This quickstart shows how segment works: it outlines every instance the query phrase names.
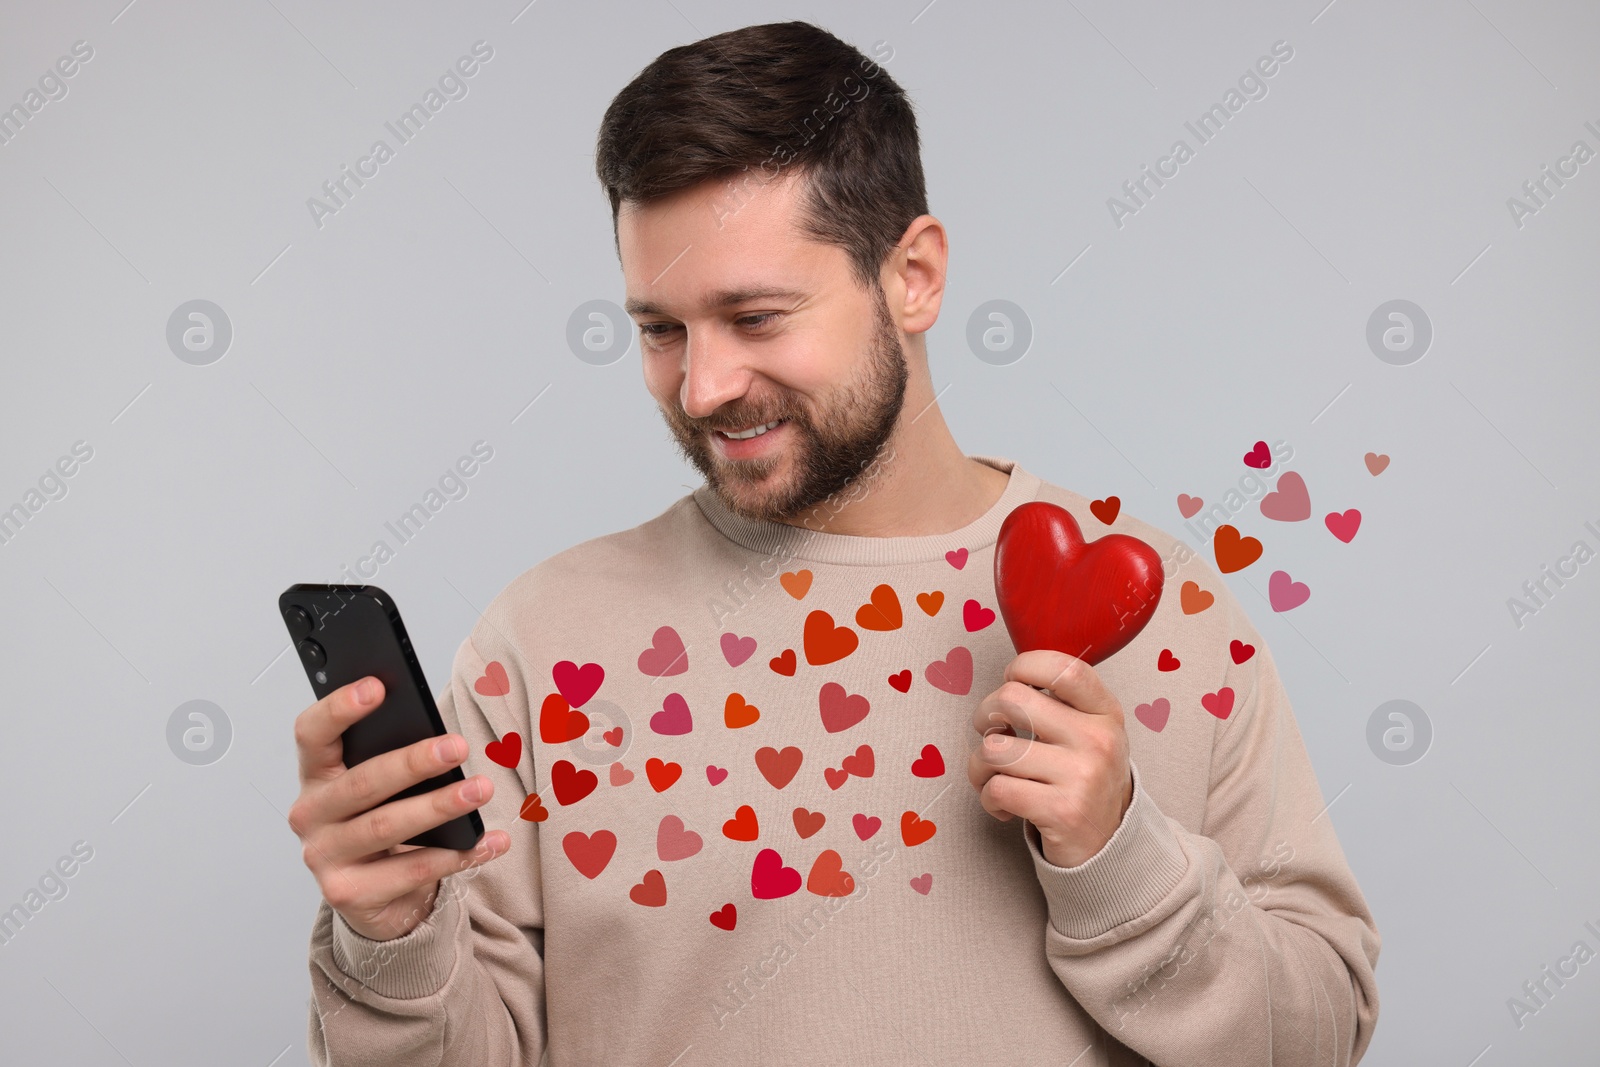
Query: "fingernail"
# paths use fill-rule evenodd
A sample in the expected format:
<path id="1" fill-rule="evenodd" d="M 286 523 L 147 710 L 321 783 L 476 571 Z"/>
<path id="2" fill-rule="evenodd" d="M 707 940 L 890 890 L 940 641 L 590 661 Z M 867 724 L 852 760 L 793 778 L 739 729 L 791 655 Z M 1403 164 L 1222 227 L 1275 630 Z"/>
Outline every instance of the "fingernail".
<path id="1" fill-rule="evenodd" d="M 453 737 L 439 738 L 434 747 L 435 755 L 441 762 L 454 763 L 458 758 L 459 749 L 457 743 L 457 739 Z"/>
<path id="2" fill-rule="evenodd" d="M 481 802 L 483 798 L 483 784 L 481 780 L 475 778 L 465 782 L 462 788 L 464 799 L 469 803 L 475 804 Z"/>
<path id="3" fill-rule="evenodd" d="M 355 698 L 360 705 L 370 704 L 374 696 L 374 682 L 369 678 L 363 678 L 357 685 L 354 691 Z"/>

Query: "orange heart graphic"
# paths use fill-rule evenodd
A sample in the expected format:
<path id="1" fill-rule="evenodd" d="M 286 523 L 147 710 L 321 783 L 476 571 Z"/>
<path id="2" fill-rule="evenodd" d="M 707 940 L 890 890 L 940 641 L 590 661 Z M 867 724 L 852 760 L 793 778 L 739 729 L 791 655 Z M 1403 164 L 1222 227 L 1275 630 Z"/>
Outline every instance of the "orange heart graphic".
<path id="1" fill-rule="evenodd" d="M 934 591 L 927 593 L 917 593 L 916 598 L 919 607 L 930 617 L 936 615 L 942 606 L 944 599 L 943 591 Z"/>
<path id="2" fill-rule="evenodd" d="M 857 625 L 865 629 L 877 631 L 891 631 L 901 627 L 903 620 L 901 605 L 897 595 L 892 587 L 886 583 L 877 585 L 872 591 L 868 603 L 858 608 L 855 616 Z"/>
<path id="3" fill-rule="evenodd" d="M 902 838 L 907 846 L 914 846 L 924 842 L 931 838 L 936 830 L 936 824 L 931 821 L 922 819 L 914 811 L 905 811 L 902 816 L 901 822 Z"/>
<path id="4" fill-rule="evenodd" d="M 755 841 L 758 836 L 758 821 L 753 808 L 747 804 L 738 806 L 735 817 L 724 822 L 722 829 L 725 836 L 732 840 L 743 841 Z"/>
<path id="5" fill-rule="evenodd" d="M 520 817 L 527 821 L 542 822 L 548 818 L 549 812 L 544 807 L 537 793 L 528 795 L 522 803 L 519 813 Z"/>
<path id="6" fill-rule="evenodd" d="M 1180 600 L 1184 614 L 1194 614 L 1202 612 L 1213 605 L 1215 598 L 1213 593 L 1202 590 L 1194 581 L 1184 581 L 1180 591 Z"/>
<path id="7" fill-rule="evenodd" d="M 803 569 L 795 572 L 785 572 L 780 575 L 780 582 L 785 590 L 796 600 L 803 599 L 809 590 L 814 576 L 809 569 Z"/>
<path id="8" fill-rule="evenodd" d="M 1215 533 L 1213 545 L 1215 557 L 1219 570 L 1224 573 L 1231 573 L 1249 566 L 1259 559 L 1262 553 L 1262 544 L 1258 539 L 1246 536 L 1242 537 L 1237 529 L 1231 525 L 1225 524 L 1218 527 Z"/>
<path id="9" fill-rule="evenodd" d="M 1109 496 L 1102 500 L 1093 500 L 1090 505 L 1090 510 L 1099 521 L 1106 525 L 1113 525 L 1120 511 L 1120 499 L 1116 496 Z"/>
<path id="10" fill-rule="evenodd" d="M 759 719 L 760 713 L 757 707 L 746 702 L 740 693 L 735 692 L 728 695 L 725 704 L 725 723 L 727 727 L 736 729 L 751 725 Z"/>
<path id="11" fill-rule="evenodd" d="M 656 757 L 650 757 L 646 762 L 646 768 L 647 776 L 652 786 L 658 793 L 664 791 L 676 782 L 682 774 L 682 766 L 675 762 L 665 762 Z"/>
<path id="12" fill-rule="evenodd" d="M 510 687 L 507 673 L 502 664 L 497 661 L 491 661 L 486 665 L 484 674 L 474 682 L 474 689 L 479 695 L 495 697 L 507 695 L 510 691 Z"/>
<path id="13" fill-rule="evenodd" d="M 810 837 L 821 829 L 826 820 L 825 814 L 820 812 L 814 812 L 804 807 L 796 807 L 793 812 L 793 821 L 796 829 L 802 839 Z"/>
<path id="14" fill-rule="evenodd" d="M 559 693 L 551 693 L 543 701 L 540 714 L 540 739 L 547 744 L 562 744 L 583 736 L 591 728 L 588 714 L 573 709 L 565 698 Z"/>
<path id="15" fill-rule="evenodd" d="M 842 859 L 835 850 L 825 849 L 819 854 L 812 867 L 806 883 L 806 888 L 814 894 L 823 896 L 840 897 L 849 895 L 854 889 L 854 878 L 842 869 Z"/>
<path id="16" fill-rule="evenodd" d="M 824 665 L 844 658 L 856 650 L 860 640 L 854 631 L 844 626 L 836 626 L 830 613 L 824 610 L 817 609 L 810 612 L 805 620 L 803 640 L 807 662 L 813 665 Z"/>

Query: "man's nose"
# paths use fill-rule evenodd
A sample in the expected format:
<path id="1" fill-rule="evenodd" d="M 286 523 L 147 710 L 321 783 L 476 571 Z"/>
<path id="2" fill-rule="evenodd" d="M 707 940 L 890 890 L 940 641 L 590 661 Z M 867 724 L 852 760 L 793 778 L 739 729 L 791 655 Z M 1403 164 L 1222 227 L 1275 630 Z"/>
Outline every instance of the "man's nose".
<path id="1" fill-rule="evenodd" d="M 685 346 L 685 370 L 679 401 L 688 417 L 699 419 L 705 418 L 729 401 L 737 399 L 747 393 L 751 372 L 746 365 L 744 349 L 734 339 L 719 335 L 714 327 L 687 332 Z"/>

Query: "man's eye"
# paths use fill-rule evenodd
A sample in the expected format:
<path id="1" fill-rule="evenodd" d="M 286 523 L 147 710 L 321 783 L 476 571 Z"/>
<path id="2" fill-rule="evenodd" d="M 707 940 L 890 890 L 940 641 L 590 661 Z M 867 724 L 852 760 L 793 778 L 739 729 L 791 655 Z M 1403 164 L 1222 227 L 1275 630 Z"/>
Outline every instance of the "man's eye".
<path id="1" fill-rule="evenodd" d="M 776 313 L 759 313 L 740 317 L 737 321 L 748 326 L 759 328 L 764 325 L 770 320 L 776 318 Z"/>

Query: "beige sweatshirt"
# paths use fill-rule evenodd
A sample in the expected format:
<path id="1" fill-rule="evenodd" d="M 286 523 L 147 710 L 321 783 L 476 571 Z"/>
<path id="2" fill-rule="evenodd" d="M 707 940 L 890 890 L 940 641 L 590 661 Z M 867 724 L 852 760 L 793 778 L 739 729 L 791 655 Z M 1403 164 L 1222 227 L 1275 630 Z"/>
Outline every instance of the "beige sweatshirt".
<path id="1" fill-rule="evenodd" d="M 523 573 L 494 600 L 458 651 L 440 712 L 472 747 L 465 771 L 492 775 L 497 789 L 482 818 L 512 835 L 509 854 L 446 878 L 429 918 L 403 937 L 374 943 L 321 904 L 311 936 L 310 1058 L 318 1065 L 422 1065 L 1013 1064 L 1321 1067 L 1357 1063 L 1376 1025 L 1378 932 L 1341 849 L 1269 650 L 1213 566 L 1165 532 L 1122 513 L 1107 527 L 1080 497 L 998 457 L 974 457 L 1010 475 L 1001 499 L 972 524 L 946 535 L 881 538 L 822 533 L 735 516 L 703 485 L 643 525 L 580 543 Z M 1047 862 L 1032 824 L 989 816 L 966 775 L 974 705 L 997 687 L 1015 651 L 995 604 L 992 549 L 1003 518 L 1035 497 L 1067 507 L 1090 540 L 1113 531 L 1143 538 L 1166 560 L 1166 589 L 1147 629 L 1096 669 L 1124 707 L 1135 781 L 1133 801 L 1106 847 L 1076 868 Z"/>

